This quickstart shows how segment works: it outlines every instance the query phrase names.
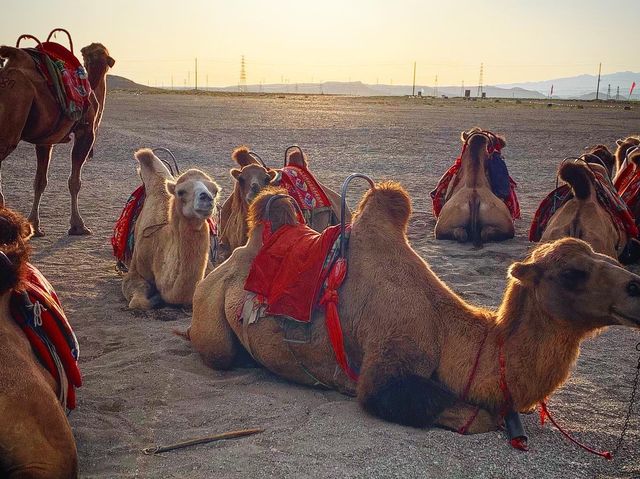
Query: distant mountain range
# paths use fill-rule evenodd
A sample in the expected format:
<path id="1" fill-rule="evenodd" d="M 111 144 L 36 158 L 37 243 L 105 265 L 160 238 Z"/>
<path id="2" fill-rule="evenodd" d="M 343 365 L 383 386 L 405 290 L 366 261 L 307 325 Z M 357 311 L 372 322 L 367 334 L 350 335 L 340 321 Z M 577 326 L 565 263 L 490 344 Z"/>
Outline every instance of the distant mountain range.
<path id="1" fill-rule="evenodd" d="M 578 76 L 543 81 L 483 86 L 483 92 L 490 98 L 543 99 L 548 98 L 552 84 L 554 89 L 552 98 L 590 100 L 595 99 L 596 93 L 597 77 L 592 75 L 580 75 Z M 359 96 L 404 96 L 412 94 L 412 85 L 367 84 L 357 81 L 355 82 L 332 82 L 314 83 L 254 84 L 246 86 L 246 91 L 252 93 L 325 94 Z M 626 101 L 632 81 L 636 81 L 638 86 L 631 99 L 640 101 L 640 73 L 628 72 L 621 72 L 601 76 L 599 99 L 616 99 L 617 87 L 620 91 L 619 99 Z M 434 96 L 459 97 L 465 95 L 461 86 L 444 86 L 436 88 L 424 85 L 416 85 L 414 93 L 426 96 Z M 107 88 L 112 89 L 147 91 L 158 91 L 162 89 L 141 85 L 121 76 L 107 75 Z M 200 88 L 201 90 L 217 92 L 239 92 L 239 87 L 236 85 L 225 87 Z M 471 98 L 477 97 L 478 90 L 477 86 L 465 86 L 464 90 L 469 90 Z M 176 88 L 176 90 L 184 90 L 188 88 Z"/>

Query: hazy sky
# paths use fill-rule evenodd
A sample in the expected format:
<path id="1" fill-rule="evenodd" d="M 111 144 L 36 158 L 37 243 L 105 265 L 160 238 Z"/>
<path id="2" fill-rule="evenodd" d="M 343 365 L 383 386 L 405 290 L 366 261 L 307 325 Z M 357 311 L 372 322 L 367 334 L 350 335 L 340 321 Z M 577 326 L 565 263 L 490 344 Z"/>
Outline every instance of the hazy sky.
<path id="1" fill-rule="evenodd" d="M 547 79 L 585 73 L 597 73 L 598 62 L 603 62 L 603 73 L 629 70 L 640 71 L 638 0 L 497 0 L 493 1 L 443 0 L 267 0 L 175 0 L 109 0 L 84 2 L 65 0 L 2 0 L 3 6 L 0 18 L 0 44 L 13 44 L 20 33 L 30 33 L 44 38 L 52 27 L 65 27 L 72 33 L 77 50 L 94 41 L 104 43 L 117 62 L 112 72 L 145 84 L 170 86 L 172 75 L 175 86 L 183 86 L 186 80 L 194 81 L 194 58 L 199 57 L 199 85 L 222 86 L 238 84 L 241 54 L 246 56 L 247 83 L 305 82 L 359 80 L 369 83 L 411 84 L 413 63 L 417 61 L 417 84 L 433 85 L 436 74 L 440 85 L 478 84 L 480 62 L 484 62 L 484 84 L 492 84 Z"/>

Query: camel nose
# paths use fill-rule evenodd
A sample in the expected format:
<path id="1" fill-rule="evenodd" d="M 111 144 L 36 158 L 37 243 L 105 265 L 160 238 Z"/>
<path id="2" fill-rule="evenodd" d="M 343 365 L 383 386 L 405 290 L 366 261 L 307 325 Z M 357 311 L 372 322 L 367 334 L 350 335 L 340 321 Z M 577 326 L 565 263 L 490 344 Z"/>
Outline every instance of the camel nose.
<path id="1" fill-rule="evenodd" d="M 626 290 L 628 295 L 632 297 L 639 297 L 640 295 L 640 283 L 636 281 L 630 281 L 627 285 Z"/>
<path id="2" fill-rule="evenodd" d="M 202 201 L 207 201 L 211 202 L 213 199 L 213 198 L 209 192 L 205 191 L 204 191 L 200 193 L 199 198 Z"/>
<path id="3" fill-rule="evenodd" d="M 260 192 L 260 185 L 257 183 L 253 183 L 251 186 L 251 188 L 252 192 L 257 194 L 258 193 Z"/>

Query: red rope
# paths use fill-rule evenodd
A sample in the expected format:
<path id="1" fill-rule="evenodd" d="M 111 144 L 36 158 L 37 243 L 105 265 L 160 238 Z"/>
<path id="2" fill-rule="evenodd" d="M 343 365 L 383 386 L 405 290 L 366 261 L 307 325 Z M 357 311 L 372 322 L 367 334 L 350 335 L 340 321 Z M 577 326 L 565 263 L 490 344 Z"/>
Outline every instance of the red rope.
<path id="1" fill-rule="evenodd" d="M 477 406 L 474 412 L 467 421 L 461 428 L 459 428 L 457 432 L 460 434 L 466 434 L 469 428 L 476 418 L 480 410 L 480 406 Z"/>
<path id="2" fill-rule="evenodd" d="M 505 417 L 507 413 L 509 408 L 512 404 L 512 400 L 511 396 L 506 379 L 506 361 L 504 356 L 503 347 L 503 340 L 498 338 L 499 360 L 500 376 L 499 381 L 499 385 L 502 392 L 504 400 L 504 404 L 500 413 L 502 417 Z"/>
<path id="3" fill-rule="evenodd" d="M 471 370 L 469 378 L 462 395 L 461 398 L 462 401 L 466 401 L 469 391 L 476 374 L 479 363 L 479 359 L 480 359 L 483 348 L 488 335 L 488 329 L 485 329 L 485 333 L 478 350 L 472 370 Z"/>
<path id="4" fill-rule="evenodd" d="M 612 460 L 613 456 L 610 451 L 603 451 L 601 452 L 589 447 L 575 439 L 560 426 L 556 422 L 550 414 L 547 407 L 546 403 L 542 401 L 538 404 L 540 404 L 540 413 L 541 425 L 544 425 L 545 418 L 547 416 L 552 423 L 565 437 L 578 446 L 587 451 L 598 456 L 603 457 L 608 460 Z"/>

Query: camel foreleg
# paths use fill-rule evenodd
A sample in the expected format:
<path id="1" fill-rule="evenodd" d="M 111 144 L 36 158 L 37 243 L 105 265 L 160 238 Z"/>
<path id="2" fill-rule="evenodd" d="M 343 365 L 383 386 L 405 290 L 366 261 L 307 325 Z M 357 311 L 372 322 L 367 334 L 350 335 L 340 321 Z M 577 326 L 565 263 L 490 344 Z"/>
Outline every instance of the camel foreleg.
<path id="1" fill-rule="evenodd" d="M 39 207 L 42 195 L 48 183 L 48 172 L 53 146 L 51 145 L 36 145 L 36 150 L 37 164 L 36 175 L 34 181 L 34 199 L 31 212 L 29 216 L 29 221 L 33 227 L 35 236 L 44 236 L 44 233 L 40 227 Z"/>
<path id="2" fill-rule="evenodd" d="M 458 400 L 454 404 L 447 407 L 438 415 L 434 422 L 441 427 L 466 434 L 472 434 L 488 432 L 498 429 L 499 417 L 482 408 L 471 405 Z"/>
<path id="3" fill-rule="evenodd" d="M 163 302 L 160 296 L 152 285 L 136 272 L 134 264 L 129 266 L 129 272 L 124 276 L 122 286 L 122 291 L 125 298 L 128 302 L 129 309 L 146 310 L 150 310 L 159 307 Z"/>
<path id="4" fill-rule="evenodd" d="M 86 227 L 78 209 L 78 197 L 81 186 L 81 174 L 83 166 L 93 145 L 95 137 L 95 133 L 91 130 L 79 129 L 74 134 L 74 145 L 72 151 L 72 167 L 70 176 L 68 181 L 68 185 L 71 197 L 71 213 L 69 235 L 80 235 L 91 234 L 91 230 Z"/>

